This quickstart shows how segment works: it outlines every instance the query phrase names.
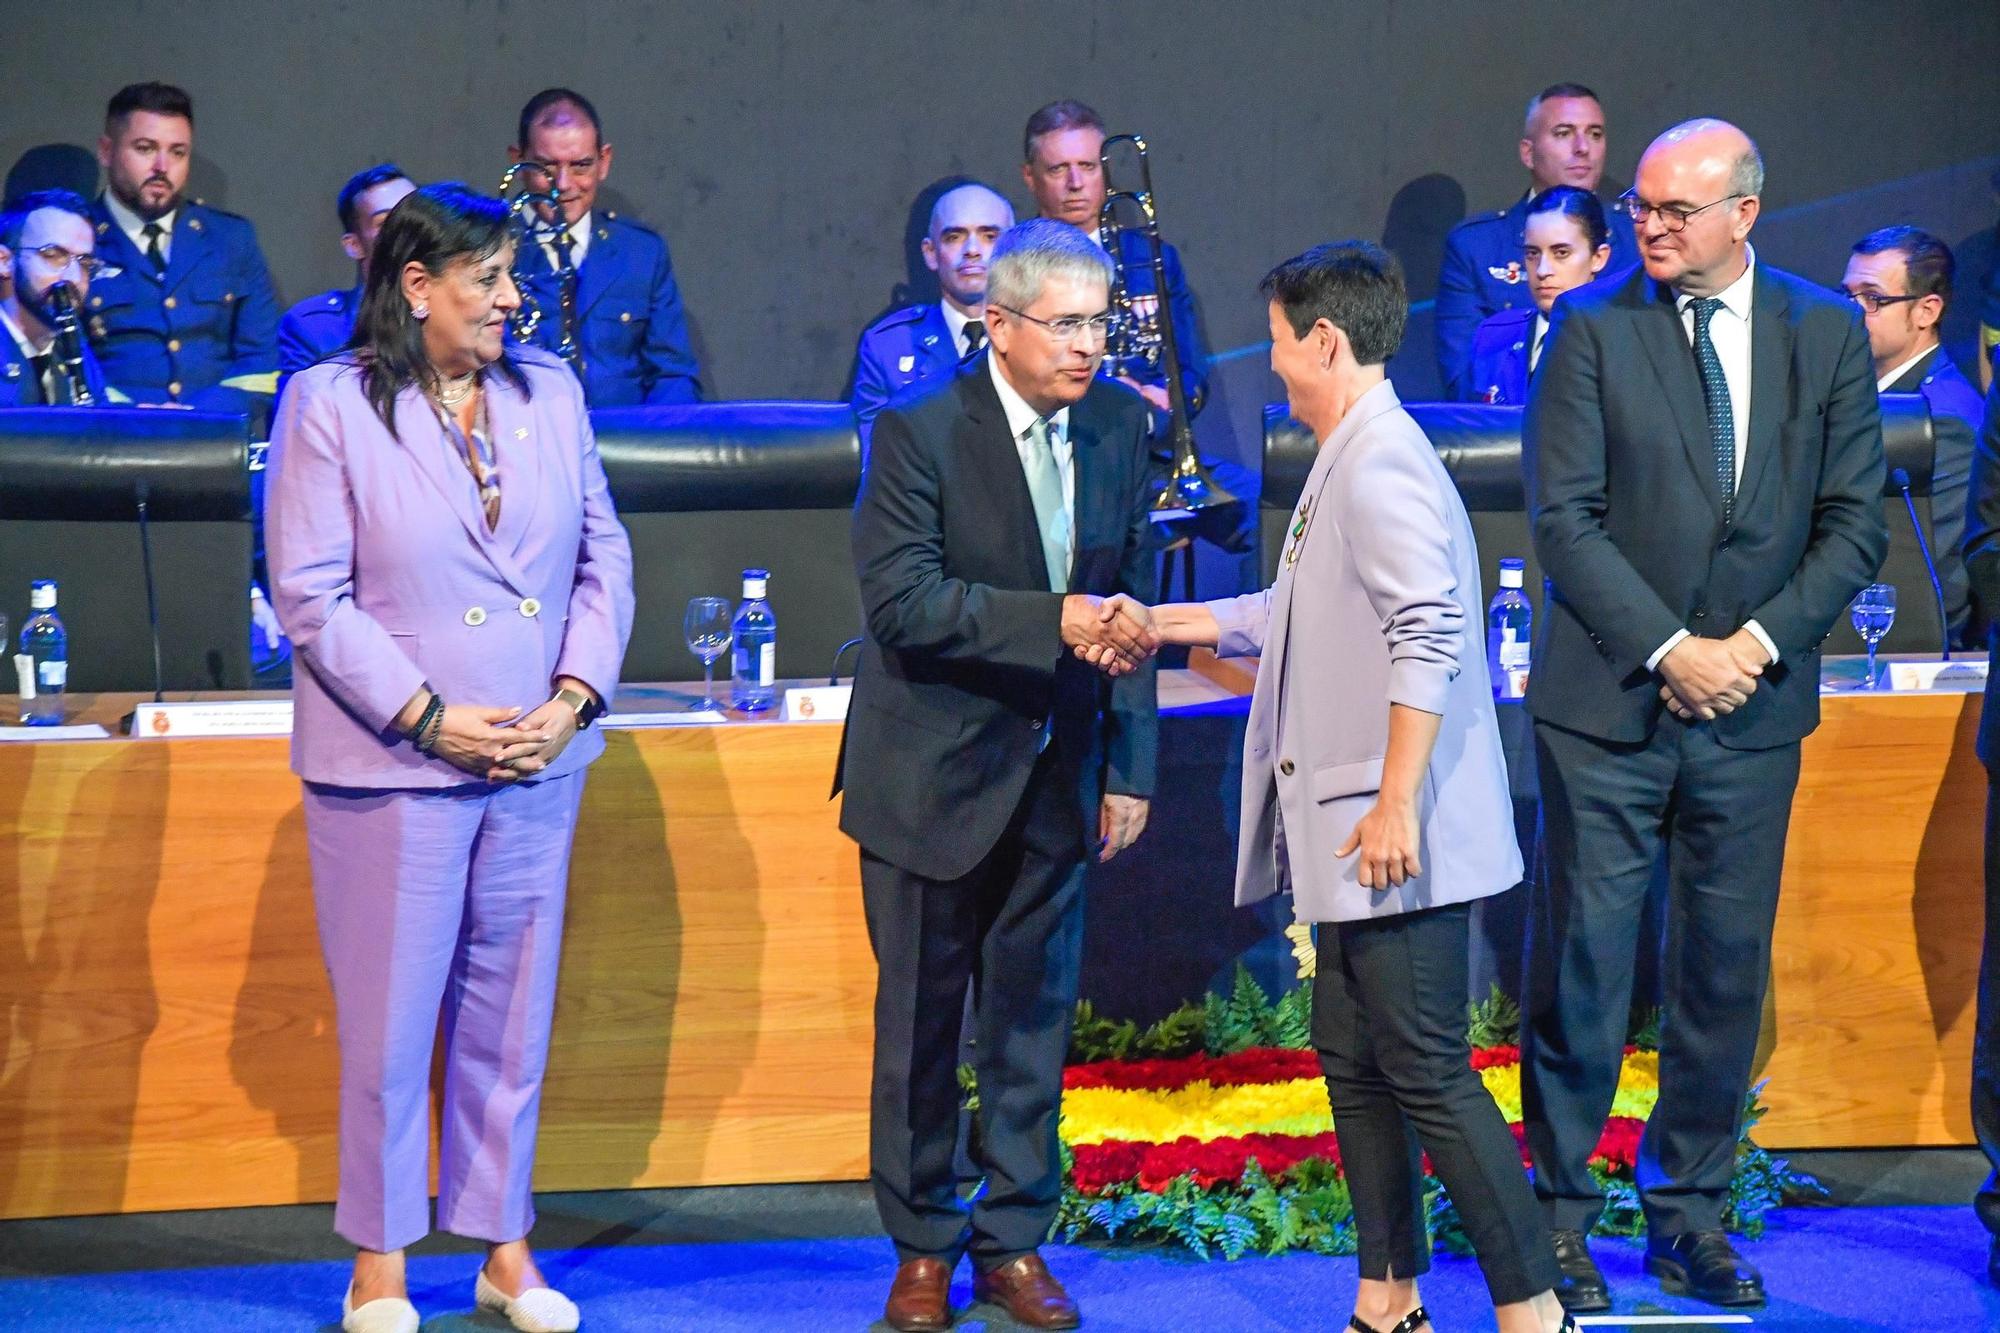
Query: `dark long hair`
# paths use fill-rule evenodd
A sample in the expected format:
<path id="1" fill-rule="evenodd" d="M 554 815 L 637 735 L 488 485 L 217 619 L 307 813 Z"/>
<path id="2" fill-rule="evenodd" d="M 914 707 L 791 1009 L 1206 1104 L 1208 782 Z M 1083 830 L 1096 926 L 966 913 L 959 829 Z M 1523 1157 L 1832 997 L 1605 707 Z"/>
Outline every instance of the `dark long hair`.
<path id="1" fill-rule="evenodd" d="M 390 213 L 377 240 L 349 346 L 356 350 L 366 396 L 393 436 L 396 432 L 394 413 L 396 397 L 412 383 L 435 390 L 439 379 L 425 348 L 421 321 L 414 317 L 400 287 L 403 270 L 413 261 L 440 277 L 454 261 L 481 262 L 501 249 L 512 233 L 512 217 L 506 204 L 453 181 L 425 185 L 403 199 Z M 525 376 L 504 349 L 497 367 L 526 396 L 531 392 Z"/>
<path id="2" fill-rule="evenodd" d="M 1541 192 L 1530 201 L 1525 218 L 1551 212 L 1561 213 L 1575 218 L 1586 236 L 1593 252 L 1608 243 L 1609 233 L 1606 216 L 1602 203 L 1593 193 L 1572 186 L 1555 186 Z"/>

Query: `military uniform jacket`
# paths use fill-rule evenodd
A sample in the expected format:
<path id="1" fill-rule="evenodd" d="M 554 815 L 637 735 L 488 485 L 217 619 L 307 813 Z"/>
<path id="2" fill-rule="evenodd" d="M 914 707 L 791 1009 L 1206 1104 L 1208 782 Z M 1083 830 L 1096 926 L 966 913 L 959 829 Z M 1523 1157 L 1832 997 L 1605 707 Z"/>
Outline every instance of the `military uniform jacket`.
<path id="1" fill-rule="evenodd" d="M 858 342 L 851 400 L 857 419 L 865 465 L 874 419 L 890 400 L 919 382 L 951 372 L 960 363 L 962 348 L 956 344 L 940 304 L 935 302 L 901 308 L 870 325 Z"/>
<path id="2" fill-rule="evenodd" d="M 174 402 L 208 410 L 258 415 L 276 387 L 278 312 L 273 284 L 250 222 L 193 201 L 180 204 L 169 242 L 168 265 L 163 276 L 113 221 L 101 197 L 93 203 L 98 255 L 121 269 L 116 277 L 99 276 L 88 296 L 88 329 L 107 378 L 137 402 Z"/>
<path id="3" fill-rule="evenodd" d="M 691 349 L 685 313 L 665 239 L 655 232 L 607 212 L 593 214 L 589 246 L 578 269 L 577 339 L 583 354 L 582 381 L 591 408 L 700 401 L 702 395 L 698 365 Z M 524 294 L 540 305 L 541 319 L 532 342 L 553 353 L 562 342 L 561 284 L 544 248 L 538 245 L 517 259 L 517 275 L 525 273 Z"/>
<path id="4" fill-rule="evenodd" d="M 1923 394 L 1931 413 L 1934 441 L 1930 505 L 1931 527 L 1930 543 L 1946 605 L 1946 614 L 1954 647 L 1983 647 L 1984 629 L 1973 625 L 1970 590 L 1963 552 L 1966 534 L 1973 457 L 1984 408 L 1978 393 L 1941 347 L 1905 372 L 1886 392 Z"/>
<path id="5" fill-rule="evenodd" d="M 1210 358 L 1178 251 L 1171 243 L 1163 243 L 1163 267 L 1168 291 L 1168 303 L 1180 359 L 1183 385 L 1191 415 L 1198 412 L 1205 403 Z M 1151 265 L 1150 243 L 1137 230 L 1121 230 L 1113 258 L 1118 261 L 1130 296 L 1146 298 L 1157 297 Z M 1164 384 L 1164 375 L 1135 377 L 1145 382 Z"/>
<path id="6" fill-rule="evenodd" d="M 1523 259 L 1524 229 L 1530 199 L 1524 196 L 1507 209 L 1475 215 L 1460 223 L 1448 236 L 1435 299 L 1434 326 L 1442 396 L 1460 401 L 1478 397 L 1478 386 L 1469 385 L 1473 334 L 1485 319 L 1505 309 L 1534 306 Z M 1611 256 L 1600 278 L 1606 278 L 1640 263 L 1634 231 L 1628 219 L 1607 204 Z"/>
<path id="7" fill-rule="evenodd" d="M 1469 401 L 1494 404 L 1525 404 L 1529 375 L 1529 354 L 1537 309 L 1531 305 L 1504 310 L 1485 319 L 1476 330 L 1472 345 L 1470 370 L 1465 381 L 1465 398 Z"/>
<path id="8" fill-rule="evenodd" d="M 279 325 L 277 338 L 279 369 L 277 389 L 280 396 L 286 383 L 293 374 L 345 348 L 350 338 L 360 299 L 359 289 L 333 289 L 302 300 L 286 311 Z"/>
<path id="9" fill-rule="evenodd" d="M 45 405 L 34 365 L 21 351 L 13 336 L 0 326 L 0 408 L 38 406 Z M 101 367 L 95 354 L 86 342 L 82 350 L 84 380 L 97 405 L 123 400 L 123 395 L 115 395 L 107 389 Z"/>

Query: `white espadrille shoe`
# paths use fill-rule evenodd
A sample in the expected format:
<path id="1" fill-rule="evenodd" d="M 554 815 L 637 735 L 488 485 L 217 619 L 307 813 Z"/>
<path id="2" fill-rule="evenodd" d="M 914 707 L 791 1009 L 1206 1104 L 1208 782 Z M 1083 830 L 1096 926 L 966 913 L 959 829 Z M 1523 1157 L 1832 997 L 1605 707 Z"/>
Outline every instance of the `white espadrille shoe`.
<path id="1" fill-rule="evenodd" d="M 475 1282 L 475 1301 L 480 1308 L 501 1313 L 520 1333 L 572 1333 L 580 1327 L 580 1311 L 577 1305 L 561 1293 L 549 1287 L 532 1287 L 511 1299 L 489 1280 L 482 1267 Z"/>
<path id="2" fill-rule="evenodd" d="M 342 1328 L 345 1333 L 418 1333 L 420 1322 L 418 1312 L 409 1300 L 398 1298 L 383 1298 L 370 1301 L 357 1308 L 352 1303 L 353 1287 L 351 1282 L 342 1302 Z"/>

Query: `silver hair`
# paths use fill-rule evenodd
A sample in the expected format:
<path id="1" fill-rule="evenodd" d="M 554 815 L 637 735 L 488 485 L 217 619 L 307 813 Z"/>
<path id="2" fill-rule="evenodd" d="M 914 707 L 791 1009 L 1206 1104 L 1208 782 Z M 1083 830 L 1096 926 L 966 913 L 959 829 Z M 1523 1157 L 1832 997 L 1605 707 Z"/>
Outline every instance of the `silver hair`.
<path id="1" fill-rule="evenodd" d="M 1757 145 L 1746 133 L 1729 122 L 1710 117 L 1701 117 L 1682 122 L 1671 127 L 1659 136 L 1656 143 L 1672 143 L 1715 130 L 1729 130 L 1742 135 L 1747 148 L 1731 163 L 1729 186 L 1731 193 L 1742 196 L 1761 195 L 1765 182 L 1765 166 Z"/>
<path id="2" fill-rule="evenodd" d="M 1040 296 L 1047 281 L 1056 276 L 1104 282 L 1108 290 L 1115 277 L 1114 262 L 1098 242 L 1070 224 L 1051 219 L 1034 218 L 1008 229 L 995 244 L 988 266 L 987 302 L 1018 310 L 1028 309 Z"/>

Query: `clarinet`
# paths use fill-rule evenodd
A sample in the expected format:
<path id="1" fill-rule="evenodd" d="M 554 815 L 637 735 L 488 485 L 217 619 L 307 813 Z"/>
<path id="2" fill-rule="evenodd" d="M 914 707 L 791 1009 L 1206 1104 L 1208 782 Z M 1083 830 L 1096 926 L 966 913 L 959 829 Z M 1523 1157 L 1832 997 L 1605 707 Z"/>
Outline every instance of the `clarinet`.
<path id="1" fill-rule="evenodd" d="M 84 344 L 77 289 L 70 282 L 58 282 L 49 289 L 45 298 L 55 320 L 54 371 L 58 382 L 57 392 L 67 404 L 75 406 L 94 406 L 96 401 L 84 370 Z"/>

